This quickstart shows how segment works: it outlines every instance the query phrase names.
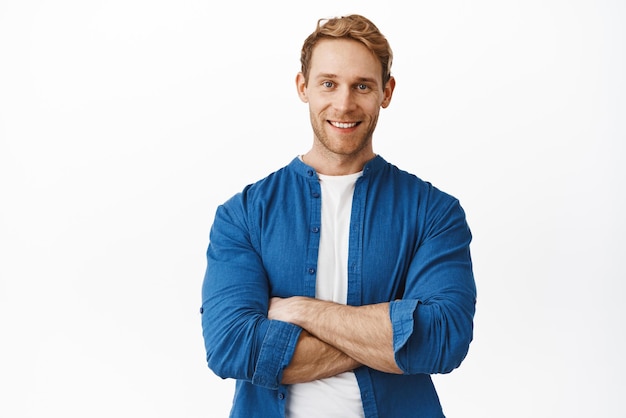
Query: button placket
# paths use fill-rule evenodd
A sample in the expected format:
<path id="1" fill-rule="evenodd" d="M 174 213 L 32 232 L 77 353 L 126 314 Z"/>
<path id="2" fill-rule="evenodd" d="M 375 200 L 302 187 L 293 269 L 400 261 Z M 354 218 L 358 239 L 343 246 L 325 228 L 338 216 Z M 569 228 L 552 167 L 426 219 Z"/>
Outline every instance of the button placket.
<path id="1" fill-rule="evenodd" d="M 308 224 L 309 232 L 307 254 L 304 267 L 304 296 L 315 297 L 317 267 L 321 225 L 321 190 L 317 176 L 314 170 L 310 169 L 306 173 L 309 178 L 307 182 L 308 187 L 309 205 L 309 215 Z"/>

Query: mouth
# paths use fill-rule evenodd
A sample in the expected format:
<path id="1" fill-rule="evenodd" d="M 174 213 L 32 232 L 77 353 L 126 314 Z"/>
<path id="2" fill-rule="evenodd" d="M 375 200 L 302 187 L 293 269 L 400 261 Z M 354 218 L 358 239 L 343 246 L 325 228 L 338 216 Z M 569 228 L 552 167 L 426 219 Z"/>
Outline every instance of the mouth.
<path id="1" fill-rule="evenodd" d="M 327 121 L 333 126 L 340 129 L 348 129 L 353 128 L 360 124 L 362 122 L 349 122 L 331 121 Z"/>

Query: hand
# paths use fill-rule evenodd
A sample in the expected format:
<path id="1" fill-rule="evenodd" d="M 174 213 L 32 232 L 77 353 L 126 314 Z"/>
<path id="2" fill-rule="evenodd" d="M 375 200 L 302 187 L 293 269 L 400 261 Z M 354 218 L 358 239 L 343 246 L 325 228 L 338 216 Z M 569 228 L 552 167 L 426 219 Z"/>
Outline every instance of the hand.
<path id="1" fill-rule="evenodd" d="M 387 373 L 403 373 L 396 364 L 393 343 L 393 330 L 389 313 L 389 303 L 383 303 L 359 306 L 351 306 L 305 297 L 296 296 L 287 298 L 281 298 L 275 297 L 270 299 L 268 318 L 293 324 L 302 328 L 314 337 L 331 346 L 339 352 L 359 363 Z"/>
<path id="2" fill-rule="evenodd" d="M 295 296 L 297 297 L 284 298 L 276 297 L 271 298 L 269 308 L 268 315 L 268 319 L 281 321 L 295 324 L 295 319 L 297 311 L 297 306 L 298 300 L 303 298 Z"/>

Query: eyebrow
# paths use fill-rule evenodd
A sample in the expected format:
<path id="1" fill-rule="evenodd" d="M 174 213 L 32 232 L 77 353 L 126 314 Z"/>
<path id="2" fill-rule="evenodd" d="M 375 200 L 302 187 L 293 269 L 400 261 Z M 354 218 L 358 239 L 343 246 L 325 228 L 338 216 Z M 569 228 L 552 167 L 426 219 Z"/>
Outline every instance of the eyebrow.
<path id="1" fill-rule="evenodd" d="M 337 78 L 337 75 L 335 74 L 327 73 L 324 73 L 316 75 L 315 79 L 330 78 Z"/>
<path id="2" fill-rule="evenodd" d="M 325 78 L 333 79 L 339 77 L 335 74 L 329 73 L 321 73 L 323 74 L 319 74 L 314 78 L 319 79 L 327 79 Z M 377 80 L 374 78 L 365 77 L 362 77 L 358 78 L 357 82 L 361 83 L 362 82 L 373 84 L 377 84 Z"/>

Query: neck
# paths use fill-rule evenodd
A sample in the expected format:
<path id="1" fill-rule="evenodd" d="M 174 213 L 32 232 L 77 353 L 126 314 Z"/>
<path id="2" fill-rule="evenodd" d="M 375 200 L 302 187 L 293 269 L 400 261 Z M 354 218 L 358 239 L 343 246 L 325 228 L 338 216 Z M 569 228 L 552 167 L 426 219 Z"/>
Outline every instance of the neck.
<path id="1" fill-rule="evenodd" d="M 317 173 L 325 175 L 336 176 L 352 174 L 362 171 L 365 165 L 377 155 L 372 152 L 362 155 L 357 158 L 353 156 L 347 156 L 332 154 L 333 155 L 324 156 L 315 153 L 312 150 L 301 156 L 304 163 L 314 168 Z"/>
<path id="2" fill-rule="evenodd" d="M 316 172 L 330 176 L 342 176 L 348 174 L 353 174 L 363 170 L 363 167 L 377 155 L 374 152 L 371 148 L 366 148 L 355 154 L 338 154 L 325 149 L 320 150 L 314 146 L 311 150 L 302 156 L 302 160 L 306 164 L 314 168 Z"/>

